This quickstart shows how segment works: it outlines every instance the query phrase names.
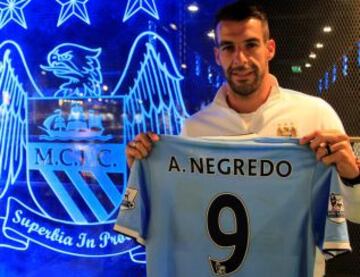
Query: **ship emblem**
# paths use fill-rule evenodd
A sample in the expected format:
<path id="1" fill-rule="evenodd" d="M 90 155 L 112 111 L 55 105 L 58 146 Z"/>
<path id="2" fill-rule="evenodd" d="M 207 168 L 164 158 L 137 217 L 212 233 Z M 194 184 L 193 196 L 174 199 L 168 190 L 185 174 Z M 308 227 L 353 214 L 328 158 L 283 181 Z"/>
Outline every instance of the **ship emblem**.
<path id="1" fill-rule="evenodd" d="M 104 128 L 103 128 L 101 115 L 95 112 L 95 110 L 91 109 L 86 114 L 82 106 L 76 100 L 71 104 L 71 108 L 68 116 L 60 109 L 56 109 L 51 115 L 44 120 L 43 126 L 38 127 L 47 133 L 47 135 L 41 135 L 40 139 L 53 141 L 56 140 L 100 140 L 105 141 L 111 139 L 112 135 L 103 136 Z"/>

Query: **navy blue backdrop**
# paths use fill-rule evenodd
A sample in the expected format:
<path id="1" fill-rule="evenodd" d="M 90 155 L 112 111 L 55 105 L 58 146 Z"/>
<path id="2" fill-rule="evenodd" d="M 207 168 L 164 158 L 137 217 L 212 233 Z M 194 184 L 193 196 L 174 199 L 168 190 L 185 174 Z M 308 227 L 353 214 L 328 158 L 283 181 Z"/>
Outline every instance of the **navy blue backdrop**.
<path id="1" fill-rule="evenodd" d="M 196 95 L 188 93 L 184 101 L 183 90 L 188 86 L 183 79 L 186 75 L 205 79 L 205 84 L 194 88 L 213 91 L 222 81 L 218 69 L 201 55 L 186 49 L 182 27 L 188 15 L 184 1 L 146 0 L 103 1 L 87 0 L 0 0 L 0 276 L 60 276 L 65 274 L 69 276 L 145 276 L 145 249 L 131 239 L 115 233 L 112 229 L 122 198 L 127 176 L 124 154 L 124 146 L 137 132 L 150 130 L 168 134 L 178 134 L 184 119 L 203 104 Z"/>

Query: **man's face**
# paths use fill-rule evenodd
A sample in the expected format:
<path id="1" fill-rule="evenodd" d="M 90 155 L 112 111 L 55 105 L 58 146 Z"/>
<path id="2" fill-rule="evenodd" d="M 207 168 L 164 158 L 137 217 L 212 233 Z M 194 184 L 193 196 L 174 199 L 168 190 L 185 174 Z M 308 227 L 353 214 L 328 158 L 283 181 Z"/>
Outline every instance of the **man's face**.
<path id="1" fill-rule="evenodd" d="M 225 76 L 232 91 L 241 96 L 249 96 L 258 90 L 261 85 L 265 75 L 269 73 L 268 62 L 273 58 L 275 51 L 275 41 L 266 39 L 265 28 L 259 19 L 252 18 L 242 21 L 221 21 L 218 25 L 216 30 L 217 44 L 218 45 L 215 49 L 215 55 L 217 63 L 223 68 Z"/>

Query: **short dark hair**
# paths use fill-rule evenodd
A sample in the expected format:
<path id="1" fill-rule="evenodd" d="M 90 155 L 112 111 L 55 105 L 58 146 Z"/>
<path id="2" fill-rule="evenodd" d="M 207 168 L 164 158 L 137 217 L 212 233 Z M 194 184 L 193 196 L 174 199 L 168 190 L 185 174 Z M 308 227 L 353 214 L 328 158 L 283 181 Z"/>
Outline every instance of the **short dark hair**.
<path id="1" fill-rule="evenodd" d="M 265 29 L 265 35 L 264 39 L 267 40 L 269 39 L 270 35 L 268 24 L 268 18 L 266 13 L 263 7 L 257 1 L 245 0 L 240 0 L 225 6 L 219 10 L 216 14 L 215 19 L 215 33 L 219 22 L 224 21 L 242 21 L 249 18 L 254 18 L 259 19 L 262 23 Z"/>

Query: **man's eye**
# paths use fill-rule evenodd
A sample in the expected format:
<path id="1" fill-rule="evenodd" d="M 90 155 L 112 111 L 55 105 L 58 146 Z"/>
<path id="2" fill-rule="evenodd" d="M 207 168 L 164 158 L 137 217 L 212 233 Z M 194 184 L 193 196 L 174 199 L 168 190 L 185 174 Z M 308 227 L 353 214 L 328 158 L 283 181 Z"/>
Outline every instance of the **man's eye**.
<path id="1" fill-rule="evenodd" d="M 250 49 L 257 47 L 259 45 L 256 43 L 250 43 L 246 44 L 246 46 L 249 50 Z"/>
<path id="2" fill-rule="evenodd" d="M 225 45 L 221 47 L 220 46 L 221 51 L 228 51 L 226 52 L 233 51 L 234 50 L 234 46 L 230 45 Z"/>

